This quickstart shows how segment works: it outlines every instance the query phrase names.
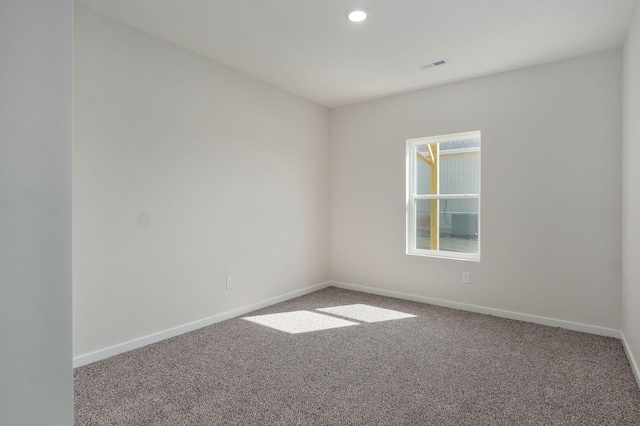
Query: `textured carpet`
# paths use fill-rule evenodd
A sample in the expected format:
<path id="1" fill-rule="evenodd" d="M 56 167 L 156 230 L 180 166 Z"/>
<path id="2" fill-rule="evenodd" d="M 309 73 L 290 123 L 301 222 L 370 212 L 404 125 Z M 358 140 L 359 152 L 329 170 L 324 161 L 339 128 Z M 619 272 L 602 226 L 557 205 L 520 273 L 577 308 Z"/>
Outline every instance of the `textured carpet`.
<path id="1" fill-rule="evenodd" d="M 299 311 L 306 311 L 356 323 L 342 327 L 291 334 L 239 317 L 75 369 L 75 425 L 563 425 L 640 425 L 640 393 L 620 340 L 334 288 L 329 288 L 252 313 L 244 317 Z M 366 305 L 413 315 L 374 323 L 332 314 L 346 310 L 317 310 L 355 304 Z"/>

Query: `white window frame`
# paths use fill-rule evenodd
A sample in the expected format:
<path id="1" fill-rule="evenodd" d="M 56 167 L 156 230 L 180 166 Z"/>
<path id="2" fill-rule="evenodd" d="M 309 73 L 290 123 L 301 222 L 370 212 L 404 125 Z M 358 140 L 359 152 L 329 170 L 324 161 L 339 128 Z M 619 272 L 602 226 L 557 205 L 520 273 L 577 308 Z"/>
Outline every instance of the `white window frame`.
<path id="1" fill-rule="evenodd" d="M 416 195 L 417 157 L 416 151 L 418 145 L 457 141 L 468 139 L 482 139 L 480 130 L 446 135 L 410 139 L 406 140 L 406 218 L 407 222 L 406 231 L 406 254 L 441 258 L 480 261 L 481 211 L 480 202 L 481 180 L 481 170 L 479 167 L 479 194 L 449 194 L 427 195 Z M 438 250 L 416 249 L 416 200 L 432 200 L 434 199 L 444 200 L 451 199 L 478 199 L 478 253 L 464 253 Z"/>

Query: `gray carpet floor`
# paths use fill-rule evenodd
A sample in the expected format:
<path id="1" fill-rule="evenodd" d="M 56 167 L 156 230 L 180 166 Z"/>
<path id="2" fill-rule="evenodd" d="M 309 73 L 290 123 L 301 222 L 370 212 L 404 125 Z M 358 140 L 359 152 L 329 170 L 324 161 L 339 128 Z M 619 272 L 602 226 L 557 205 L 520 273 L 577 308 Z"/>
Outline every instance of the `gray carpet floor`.
<path id="1" fill-rule="evenodd" d="M 240 318 L 233 319 L 75 369 L 75 425 L 566 425 L 640 425 L 640 393 L 620 340 L 604 337 L 334 288 L 329 288 L 248 314 L 243 317 L 297 311 L 308 311 L 356 323 L 345 327 L 291 334 Z M 411 314 L 415 317 L 370 323 L 323 312 L 317 309 L 354 304 L 362 304 Z"/>

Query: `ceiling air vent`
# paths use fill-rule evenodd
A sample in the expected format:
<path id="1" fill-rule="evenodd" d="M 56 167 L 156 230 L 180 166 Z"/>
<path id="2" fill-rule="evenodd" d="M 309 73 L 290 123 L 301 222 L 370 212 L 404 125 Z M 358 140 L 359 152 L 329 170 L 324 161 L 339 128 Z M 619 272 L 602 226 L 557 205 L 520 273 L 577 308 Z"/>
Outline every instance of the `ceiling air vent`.
<path id="1" fill-rule="evenodd" d="M 446 59 L 440 59 L 442 60 L 435 61 L 431 63 L 420 65 L 418 67 L 423 70 L 436 67 L 445 65 L 449 63 L 450 62 Z"/>

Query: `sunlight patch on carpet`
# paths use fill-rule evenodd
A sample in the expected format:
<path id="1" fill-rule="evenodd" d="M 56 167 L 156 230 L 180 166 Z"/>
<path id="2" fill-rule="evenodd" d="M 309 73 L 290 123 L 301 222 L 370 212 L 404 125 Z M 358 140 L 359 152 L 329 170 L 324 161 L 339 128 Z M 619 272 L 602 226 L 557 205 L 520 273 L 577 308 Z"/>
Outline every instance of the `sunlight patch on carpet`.
<path id="1" fill-rule="evenodd" d="M 352 304 L 354 305 L 349 305 L 326 308 L 321 308 L 316 310 L 368 323 L 372 323 L 407 318 L 416 317 L 416 315 L 409 314 L 397 311 L 361 304 Z"/>
<path id="2" fill-rule="evenodd" d="M 243 319 L 288 333 L 295 334 L 357 325 L 358 323 L 336 318 L 321 314 L 307 311 L 296 311 L 281 313 L 254 316 L 252 317 L 244 317 Z"/>

